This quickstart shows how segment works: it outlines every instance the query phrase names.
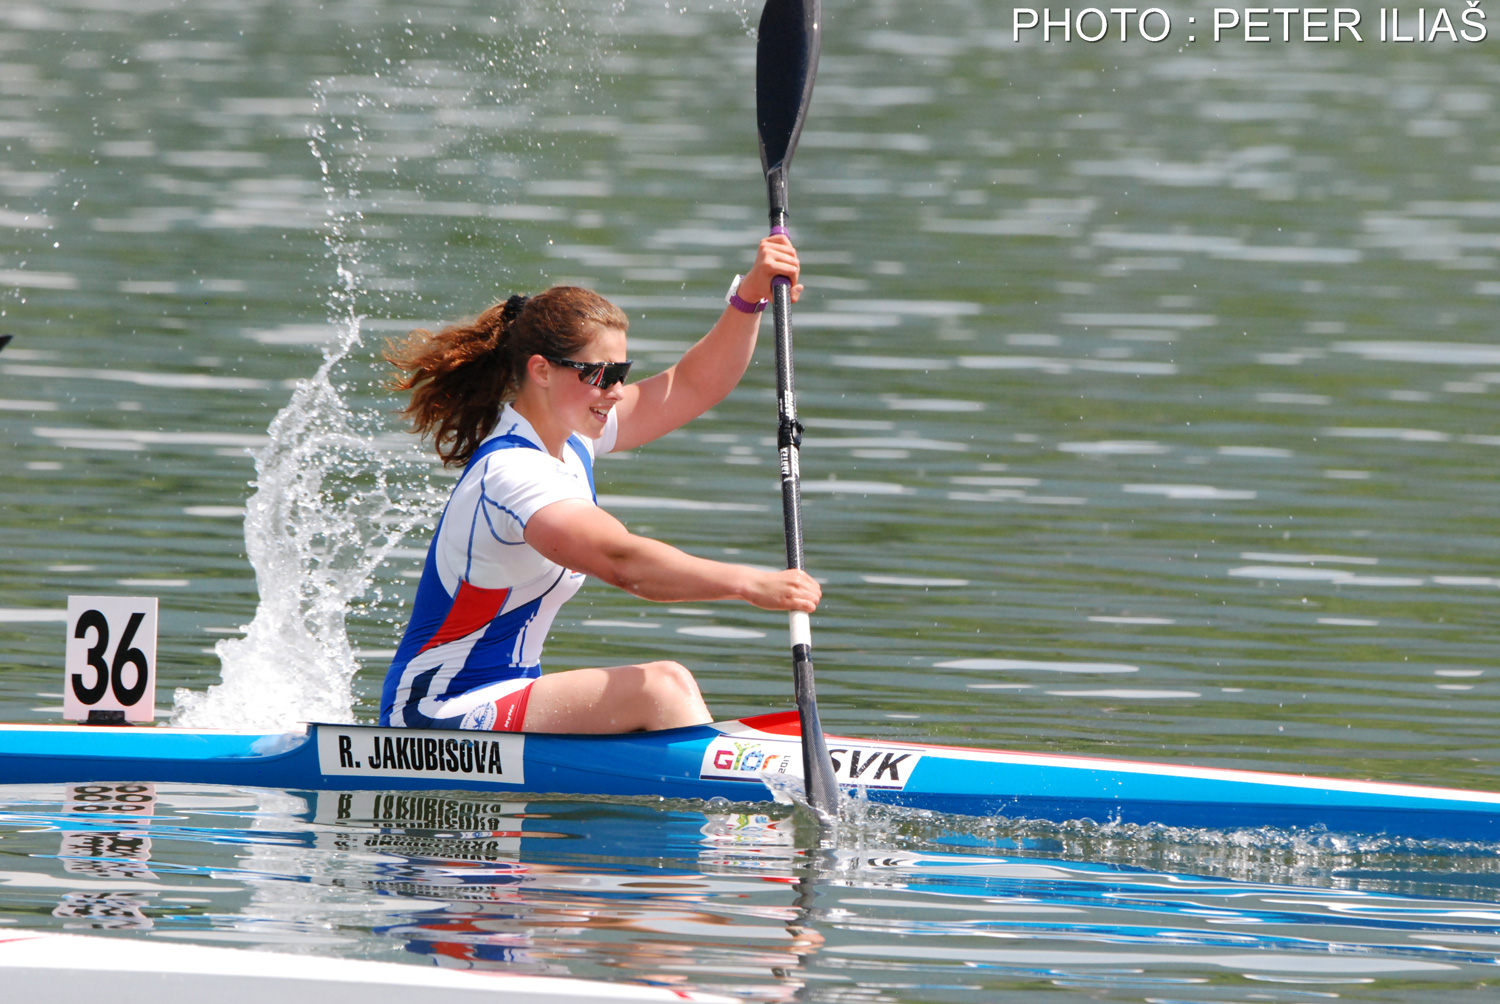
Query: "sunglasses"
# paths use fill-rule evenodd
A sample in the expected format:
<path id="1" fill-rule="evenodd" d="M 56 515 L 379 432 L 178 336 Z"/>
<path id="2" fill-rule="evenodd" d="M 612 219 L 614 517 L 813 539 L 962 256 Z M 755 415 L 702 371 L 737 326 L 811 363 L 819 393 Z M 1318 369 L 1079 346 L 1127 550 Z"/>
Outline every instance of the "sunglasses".
<path id="1" fill-rule="evenodd" d="M 581 382 L 602 389 L 607 389 L 618 383 L 624 382 L 633 364 L 633 359 L 620 362 L 581 362 L 569 359 L 549 356 L 543 356 L 549 363 L 578 370 Z"/>

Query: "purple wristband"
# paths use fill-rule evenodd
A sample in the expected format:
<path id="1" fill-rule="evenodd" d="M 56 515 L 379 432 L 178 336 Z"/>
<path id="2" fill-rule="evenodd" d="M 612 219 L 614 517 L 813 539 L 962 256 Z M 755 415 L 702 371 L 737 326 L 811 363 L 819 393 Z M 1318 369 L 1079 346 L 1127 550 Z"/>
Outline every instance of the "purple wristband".
<path id="1" fill-rule="evenodd" d="M 737 292 L 729 295 L 728 303 L 738 311 L 749 314 L 757 314 L 763 312 L 766 308 L 768 301 L 763 300 L 757 303 L 753 303 L 740 297 Z"/>

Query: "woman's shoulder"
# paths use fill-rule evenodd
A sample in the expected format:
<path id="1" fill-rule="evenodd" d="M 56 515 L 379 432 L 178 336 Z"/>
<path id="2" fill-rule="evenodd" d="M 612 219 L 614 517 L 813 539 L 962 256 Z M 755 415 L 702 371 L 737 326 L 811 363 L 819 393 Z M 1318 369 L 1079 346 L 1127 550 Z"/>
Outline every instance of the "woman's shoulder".
<path id="1" fill-rule="evenodd" d="M 558 498 L 569 497 L 592 498 L 586 475 L 574 469 L 575 465 L 560 461 L 541 450 L 525 446 L 497 450 L 482 459 L 464 480 L 465 484 L 482 485 L 484 493 L 494 498 L 525 496 Z"/>
<path id="2" fill-rule="evenodd" d="M 558 471 L 563 465 L 544 450 L 528 443 L 518 442 L 499 446 L 487 452 L 468 472 L 469 476 L 477 475 L 486 480 L 498 477 L 512 476 L 525 477 L 545 477 Z"/>

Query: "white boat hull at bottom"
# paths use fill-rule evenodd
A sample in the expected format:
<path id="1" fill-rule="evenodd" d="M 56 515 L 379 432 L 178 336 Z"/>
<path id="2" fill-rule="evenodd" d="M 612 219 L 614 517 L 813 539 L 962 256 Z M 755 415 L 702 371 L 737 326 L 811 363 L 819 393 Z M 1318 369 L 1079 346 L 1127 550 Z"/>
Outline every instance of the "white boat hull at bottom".
<path id="1" fill-rule="evenodd" d="M 684 729 L 610 736 L 454 732 L 324 724 L 275 734 L 160 728 L 0 725 L 0 783 L 70 782 L 127 780 L 271 786 L 297 790 L 459 790 L 769 801 L 764 775 L 802 775 L 801 748 L 795 711 Z M 837 778 L 846 791 L 859 787 L 873 801 L 971 816 L 1159 824 L 1201 828 L 1280 827 L 1459 841 L 1500 841 L 1500 793 L 1071 756 L 1021 753 L 828 736 Z"/>
<path id="2" fill-rule="evenodd" d="M 675 990 L 565 978 L 445 970 L 435 967 L 179 944 L 135 938 L 86 936 L 11 929 L 0 933 L 0 975 L 10 1000 L 31 1002 L 106 1000 L 113 1004 L 160 1004 L 164 1001 L 211 1001 L 217 1004 L 359 1004 L 494 1004 L 605 1004 L 696 1001 L 705 1004 L 735 1004 L 737 998 Z"/>

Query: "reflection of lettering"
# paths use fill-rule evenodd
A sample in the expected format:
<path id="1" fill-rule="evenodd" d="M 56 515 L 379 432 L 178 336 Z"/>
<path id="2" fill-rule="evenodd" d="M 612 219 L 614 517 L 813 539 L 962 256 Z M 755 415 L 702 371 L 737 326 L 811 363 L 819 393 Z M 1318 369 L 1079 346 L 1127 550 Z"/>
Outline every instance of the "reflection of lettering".
<path id="1" fill-rule="evenodd" d="M 478 798 L 454 798 L 418 793 L 380 792 L 361 793 L 339 792 L 324 810 L 323 796 L 319 797 L 317 820 L 337 823 L 353 820 L 379 827 L 393 827 L 389 832 L 400 832 L 400 828 L 424 831 L 445 831 L 444 839 L 451 839 L 455 834 L 467 837 L 519 837 L 523 822 L 514 814 L 525 812 L 525 804 Z M 369 832 L 361 828 L 354 833 L 354 839 L 365 839 Z M 527 837 L 539 833 L 542 838 L 554 835 L 544 831 L 528 831 Z"/>
<path id="2" fill-rule="evenodd" d="M 150 831 L 143 826 L 138 830 L 63 830 L 58 855 L 66 872 L 105 878 L 155 878 L 149 867 L 151 855 Z M 88 814 L 90 825 L 123 825 L 129 827 L 148 823 L 155 803 L 154 785 L 146 783 L 72 785 L 63 789 L 63 812 L 71 814 Z"/>
<path id="3" fill-rule="evenodd" d="M 135 784 L 93 784 L 72 786 L 66 790 L 64 809 L 70 812 L 106 813 L 128 813 L 134 815 L 151 815 L 155 800 L 154 788 L 151 784 L 139 783 Z"/>
<path id="4" fill-rule="evenodd" d="M 144 908 L 150 905 L 144 898 L 133 894 L 112 892 L 98 893 L 75 892 L 66 894 L 52 912 L 54 917 L 83 922 L 64 924 L 65 927 L 88 927 L 110 929 L 151 929 L 154 923 L 144 912 Z"/>
<path id="5" fill-rule="evenodd" d="M 407 834 L 340 834 L 335 837 L 332 846 L 343 851 L 377 851 L 414 857 L 439 858 L 445 861 L 472 861 L 485 862 L 492 866 L 487 872 L 499 871 L 506 865 L 505 859 L 519 855 L 521 838 L 532 834 L 519 831 L 497 831 L 484 837 L 454 837 L 448 834 L 432 837 Z M 432 885 L 470 884 L 468 879 L 438 872 L 429 880 Z M 512 884 L 515 880 L 502 876 L 492 884 Z"/>
<path id="6" fill-rule="evenodd" d="M 151 840 L 149 836 L 139 834 L 105 831 L 70 832 L 63 832 L 59 855 L 63 869 L 69 873 L 118 878 L 155 877 L 148 866 L 151 854 Z"/>

